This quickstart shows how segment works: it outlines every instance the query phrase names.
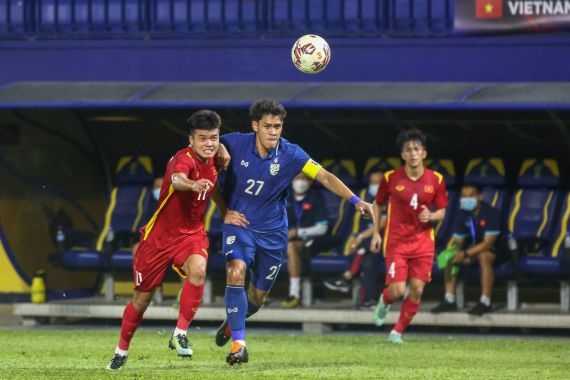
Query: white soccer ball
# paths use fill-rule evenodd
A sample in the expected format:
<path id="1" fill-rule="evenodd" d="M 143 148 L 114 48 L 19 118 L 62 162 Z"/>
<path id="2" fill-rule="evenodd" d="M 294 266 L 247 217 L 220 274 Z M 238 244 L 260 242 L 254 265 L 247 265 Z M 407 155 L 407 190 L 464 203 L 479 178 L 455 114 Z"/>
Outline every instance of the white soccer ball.
<path id="1" fill-rule="evenodd" d="M 301 37 L 294 43 L 291 52 L 292 61 L 296 68 L 302 72 L 308 74 L 315 74 L 320 72 L 326 68 L 330 60 L 331 54 L 330 48 L 327 42 L 321 37 L 317 35 L 308 34 Z"/>

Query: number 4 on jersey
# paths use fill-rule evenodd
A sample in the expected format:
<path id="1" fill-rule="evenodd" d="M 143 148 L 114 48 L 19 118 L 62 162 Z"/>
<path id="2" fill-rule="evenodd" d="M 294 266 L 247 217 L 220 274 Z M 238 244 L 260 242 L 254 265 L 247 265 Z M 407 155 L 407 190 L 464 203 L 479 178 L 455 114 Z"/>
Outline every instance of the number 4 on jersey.
<path id="1" fill-rule="evenodd" d="M 417 193 L 414 193 L 411 200 L 410 204 L 413 209 L 416 210 L 417 210 L 418 204 L 418 200 Z"/>

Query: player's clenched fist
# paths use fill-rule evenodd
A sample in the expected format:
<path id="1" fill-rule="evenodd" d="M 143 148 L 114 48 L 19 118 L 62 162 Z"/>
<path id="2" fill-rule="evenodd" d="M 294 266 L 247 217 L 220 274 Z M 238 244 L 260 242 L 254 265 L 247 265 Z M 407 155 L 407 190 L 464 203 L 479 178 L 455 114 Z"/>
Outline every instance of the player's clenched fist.
<path id="1" fill-rule="evenodd" d="M 420 222 L 425 223 L 427 223 L 431 221 L 431 214 L 432 214 L 428 207 L 426 205 L 422 205 L 422 210 L 420 214 L 419 213 L 419 218 Z"/>
<path id="2" fill-rule="evenodd" d="M 355 206 L 358 211 L 364 216 L 368 217 L 374 221 L 374 217 L 373 208 L 372 204 L 363 201 L 359 201 Z"/>
<path id="3" fill-rule="evenodd" d="M 381 248 L 382 240 L 380 233 L 376 232 L 375 232 L 372 237 L 371 243 L 370 246 L 370 251 L 373 253 L 379 253 Z"/>
<path id="4" fill-rule="evenodd" d="M 190 186 L 191 191 L 199 193 L 206 192 L 208 192 L 214 185 L 210 180 L 206 179 L 200 179 L 200 180 L 193 182 Z"/>

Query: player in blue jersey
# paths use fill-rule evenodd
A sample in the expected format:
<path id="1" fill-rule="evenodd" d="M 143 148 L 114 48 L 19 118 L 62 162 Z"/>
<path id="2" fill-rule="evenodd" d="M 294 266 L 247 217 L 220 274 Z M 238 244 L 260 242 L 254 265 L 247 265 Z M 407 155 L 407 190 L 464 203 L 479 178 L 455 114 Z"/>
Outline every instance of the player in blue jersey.
<path id="1" fill-rule="evenodd" d="M 225 294 L 225 302 L 227 317 L 216 335 L 216 343 L 221 346 L 227 343 L 231 337 L 233 344 L 226 361 L 230 365 L 246 363 L 248 358 L 245 342 L 245 319 L 256 313 L 264 302 L 278 275 L 288 243 L 288 230 L 286 210 L 287 189 L 295 176 L 300 172 L 317 181 L 334 193 L 349 201 L 363 214 L 373 217 L 372 206 L 359 198 L 336 177 L 310 158 L 302 148 L 280 137 L 286 113 L 282 105 L 270 99 L 263 99 L 255 102 L 250 109 L 251 125 L 254 133 L 230 133 L 221 137 L 221 141 L 232 156 L 222 194 L 218 191 L 212 194 L 224 216 L 223 233 L 223 253 L 226 259 L 227 284 Z M 251 268 L 251 279 L 247 296 L 244 288 L 247 268 Z"/>

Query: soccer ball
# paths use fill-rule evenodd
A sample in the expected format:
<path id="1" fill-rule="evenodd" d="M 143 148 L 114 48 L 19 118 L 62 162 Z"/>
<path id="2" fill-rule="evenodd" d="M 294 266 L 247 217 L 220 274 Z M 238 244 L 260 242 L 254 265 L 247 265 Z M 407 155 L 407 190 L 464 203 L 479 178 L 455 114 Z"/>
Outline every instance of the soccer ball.
<path id="1" fill-rule="evenodd" d="M 326 68 L 330 60 L 331 54 L 330 48 L 327 42 L 320 36 L 308 34 L 301 37 L 294 43 L 291 52 L 292 61 L 296 68 L 302 72 L 308 74 L 315 74 L 320 72 Z"/>

